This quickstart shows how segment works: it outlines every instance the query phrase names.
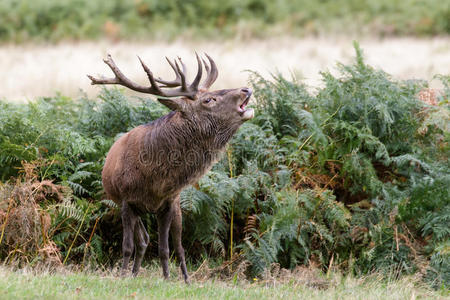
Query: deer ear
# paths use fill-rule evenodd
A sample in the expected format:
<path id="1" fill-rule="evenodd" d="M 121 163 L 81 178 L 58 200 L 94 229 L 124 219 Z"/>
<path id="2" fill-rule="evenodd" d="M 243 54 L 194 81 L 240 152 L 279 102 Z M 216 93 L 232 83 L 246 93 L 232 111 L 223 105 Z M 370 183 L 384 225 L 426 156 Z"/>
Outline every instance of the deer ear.
<path id="1" fill-rule="evenodd" d="M 157 98 L 158 101 L 162 104 L 168 108 L 173 111 L 182 111 L 184 107 L 184 101 L 180 98 Z"/>

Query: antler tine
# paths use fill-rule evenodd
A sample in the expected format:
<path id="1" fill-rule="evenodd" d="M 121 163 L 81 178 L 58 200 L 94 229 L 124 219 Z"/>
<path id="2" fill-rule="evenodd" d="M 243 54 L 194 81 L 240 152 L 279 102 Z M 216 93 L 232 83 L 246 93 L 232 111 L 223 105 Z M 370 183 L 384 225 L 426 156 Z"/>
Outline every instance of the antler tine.
<path id="1" fill-rule="evenodd" d="M 111 69 L 115 76 L 114 78 L 96 78 L 90 75 L 87 75 L 93 85 L 100 84 L 118 84 L 139 92 L 160 96 L 167 97 L 185 96 L 191 99 L 195 99 L 198 92 L 198 85 L 201 79 L 202 73 L 202 65 L 200 59 L 197 54 L 197 58 L 199 69 L 197 75 L 191 85 L 187 86 L 186 77 L 186 72 L 187 68 L 179 57 L 178 58 L 183 70 L 182 71 L 176 59 L 172 62 L 166 57 L 167 61 L 174 71 L 176 75 L 176 79 L 173 81 L 165 81 L 161 79 L 155 79 L 151 71 L 138 55 L 138 58 L 150 82 L 150 86 L 143 86 L 132 81 L 125 76 L 117 66 L 109 53 L 104 61 Z M 176 87 L 180 87 L 172 90 L 162 90 L 158 83 L 158 82 L 163 84 L 163 88 Z"/>
<path id="2" fill-rule="evenodd" d="M 148 93 L 158 95 L 162 95 L 162 91 L 158 87 L 153 85 L 149 87 L 143 86 L 139 84 L 133 82 L 125 76 L 117 66 L 112 58 L 110 54 L 108 54 L 106 59 L 104 59 L 105 64 L 109 66 L 115 76 L 114 78 L 96 78 L 90 75 L 87 76 L 91 79 L 91 85 L 100 84 L 119 84 L 127 87 L 133 90 L 144 93 Z M 151 76 L 151 71 L 150 74 Z"/>
<path id="3" fill-rule="evenodd" d="M 179 60 L 182 66 L 183 72 L 183 73 L 185 76 L 186 78 L 187 76 L 187 68 L 183 61 L 182 61 L 181 57 L 178 56 L 178 60 Z"/>
<path id="4" fill-rule="evenodd" d="M 181 89 L 187 91 L 187 88 L 185 75 L 181 70 L 177 61 L 175 59 L 175 65 L 177 69 L 179 76 L 180 74 L 181 81 L 179 85 L 181 85 Z M 181 60 L 180 61 L 181 63 Z"/>
<path id="5" fill-rule="evenodd" d="M 206 63 L 205 62 L 205 67 L 207 70 L 207 74 L 208 74 L 206 79 L 202 85 L 201 88 L 205 89 L 209 89 L 211 86 L 216 80 L 218 76 L 218 70 L 216 65 L 213 59 L 206 53 L 204 53 L 207 58 L 209 61 L 210 65 L 210 69 L 208 68 Z"/>
<path id="6" fill-rule="evenodd" d="M 209 65 L 208 65 L 204 59 L 202 57 L 202 61 L 205 67 L 207 75 L 209 75 L 210 69 Z"/>
<path id="7" fill-rule="evenodd" d="M 196 76 L 194 80 L 190 86 L 191 89 L 198 91 L 198 86 L 200 82 L 202 75 L 202 63 L 199 56 L 198 55 L 196 51 L 196 57 L 198 64 L 198 71 Z"/>
<path id="8" fill-rule="evenodd" d="M 154 78 L 152 73 L 148 67 L 139 56 L 137 56 L 143 68 L 146 73 L 151 84 L 151 87 L 158 91 L 159 93 L 163 93 L 162 92 L 160 88 L 157 84 Z"/>
<path id="9" fill-rule="evenodd" d="M 167 61 L 171 67 L 173 69 L 176 76 L 176 78 L 172 81 L 166 81 L 160 78 L 154 79 L 159 83 L 160 83 L 164 85 L 164 87 L 173 87 L 180 86 L 181 82 L 181 79 L 176 67 L 175 68 L 174 62 L 176 62 L 175 59 L 172 63 L 168 57 L 165 57 Z M 184 66 L 183 67 L 184 69 Z"/>

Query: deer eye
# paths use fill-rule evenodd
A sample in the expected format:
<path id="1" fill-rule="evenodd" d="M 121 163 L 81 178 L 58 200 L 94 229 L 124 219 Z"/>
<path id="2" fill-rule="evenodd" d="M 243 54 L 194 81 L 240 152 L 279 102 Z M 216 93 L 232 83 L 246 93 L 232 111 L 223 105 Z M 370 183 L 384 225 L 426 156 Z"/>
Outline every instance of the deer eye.
<path id="1" fill-rule="evenodd" d="M 204 100 L 204 103 L 210 103 L 213 99 L 215 102 L 215 99 L 213 98 L 206 98 L 208 99 Z"/>

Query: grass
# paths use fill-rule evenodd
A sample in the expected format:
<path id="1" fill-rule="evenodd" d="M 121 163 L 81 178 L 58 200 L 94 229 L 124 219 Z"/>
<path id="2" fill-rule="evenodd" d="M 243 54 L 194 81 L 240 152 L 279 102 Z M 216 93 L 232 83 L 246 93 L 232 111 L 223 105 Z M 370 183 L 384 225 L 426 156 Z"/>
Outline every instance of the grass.
<path id="1" fill-rule="evenodd" d="M 163 280 L 160 275 L 160 270 L 153 266 L 145 270 L 136 278 L 123 278 L 115 277 L 112 273 L 59 271 L 55 273 L 26 270 L 15 271 L 2 267 L 0 271 L 0 299 L 7 299 L 170 299 L 444 299 L 449 296 L 448 290 L 433 291 L 423 286 L 417 285 L 415 279 L 411 277 L 406 277 L 399 280 L 381 281 L 378 276 L 371 276 L 363 278 L 344 277 L 338 274 L 333 274 L 330 279 L 330 287 L 325 289 L 310 287 L 307 283 L 298 284 L 295 277 L 282 281 L 260 282 L 250 283 L 246 281 L 226 281 L 210 279 L 205 281 L 193 281 L 191 285 L 187 286 L 179 279 Z"/>

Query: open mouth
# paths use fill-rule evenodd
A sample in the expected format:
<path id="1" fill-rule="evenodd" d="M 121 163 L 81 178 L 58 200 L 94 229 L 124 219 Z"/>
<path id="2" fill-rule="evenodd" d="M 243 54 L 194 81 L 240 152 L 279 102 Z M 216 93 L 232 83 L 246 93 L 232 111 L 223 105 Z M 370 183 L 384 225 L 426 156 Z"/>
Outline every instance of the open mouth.
<path id="1" fill-rule="evenodd" d="M 250 99 L 251 95 L 250 93 L 244 100 L 239 107 L 239 112 L 241 113 L 243 113 L 247 110 L 245 109 Z"/>
<path id="2" fill-rule="evenodd" d="M 246 96 L 242 103 L 240 104 L 238 109 L 239 113 L 240 114 L 243 121 L 246 121 L 253 118 L 254 116 L 254 110 L 250 108 L 251 109 L 246 109 L 246 107 L 249 102 L 250 98 L 252 94 L 251 91 L 246 95 Z"/>

